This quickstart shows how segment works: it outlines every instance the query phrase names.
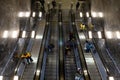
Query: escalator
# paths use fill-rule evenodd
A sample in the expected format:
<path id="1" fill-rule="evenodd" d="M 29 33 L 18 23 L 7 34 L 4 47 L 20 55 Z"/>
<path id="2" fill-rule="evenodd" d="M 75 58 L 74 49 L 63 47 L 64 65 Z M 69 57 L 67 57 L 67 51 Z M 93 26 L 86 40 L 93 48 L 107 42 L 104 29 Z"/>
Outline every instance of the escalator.
<path id="1" fill-rule="evenodd" d="M 36 69 L 37 65 L 37 61 L 42 58 L 39 57 L 39 53 L 41 49 L 41 52 L 43 48 L 44 49 L 43 47 L 45 46 L 41 44 L 45 42 L 44 40 L 45 40 L 44 36 L 43 38 L 37 38 L 37 36 L 41 36 L 42 37 L 44 35 L 46 35 L 47 31 L 46 32 L 47 29 L 45 25 L 45 20 L 44 19 L 40 21 L 37 21 L 36 23 L 34 27 L 33 25 L 33 28 L 36 32 L 35 37 L 33 39 L 32 38 L 30 43 L 31 45 L 30 46 L 32 47 L 27 46 L 30 48 L 31 55 L 32 53 L 33 62 L 29 64 L 26 65 L 24 69 L 23 67 L 24 70 L 21 69 L 21 71 L 23 71 L 20 75 L 20 80 L 33 80 L 35 76 Z"/>
<path id="2" fill-rule="evenodd" d="M 65 72 L 65 80 L 74 80 L 75 78 L 75 74 L 77 70 L 77 67 L 75 59 L 75 54 L 73 49 L 72 47 L 71 51 L 66 54 L 65 53 L 64 51 L 63 55 L 64 53 L 64 64 L 65 70 L 64 68 Z M 63 28 L 64 42 L 64 46 L 66 46 L 66 45 L 69 40 L 69 33 L 71 32 L 70 29 L 70 25 L 71 27 L 70 22 L 71 18 L 70 20 L 71 17 L 69 11 L 70 10 L 62 10 L 64 19 L 63 20 L 63 26 L 64 30 Z M 65 47 L 64 48 L 65 50 Z"/>
<path id="3" fill-rule="evenodd" d="M 56 9 L 56 13 L 51 12 L 50 16 L 51 14 L 50 21 L 50 26 L 49 26 L 51 31 L 50 32 L 50 37 L 48 45 L 51 44 L 53 44 L 55 46 L 53 50 L 49 52 L 48 50 L 47 55 L 46 62 L 45 71 L 44 79 L 47 80 L 58 80 L 59 75 L 58 74 L 58 69 L 59 69 L 58 65 L 59 67 L 58 63 L 59 65 L 58 61 L 59 57 L 58 59 L 58 40 L 57 42 L 58 38 L 58 24 L 57 19 L 58 21 L 57 17 L 58 19 L 58 13 L 57 15 L 58 11 Z"/>
<path id="4" fill-rule="evenodd" d="M 26 33 L 27 38 L 25 38 L 25 43 L 24 48 L 23 48 L 21 53 L 30 52 L 32 56 L 33 60 L 33 62 L 29 64 L 26 63 L 29 63 L 25 61 L 27 60 L 22 58 L 21 60 L 21 56 L 19 61 L 20 62 L 18 62 L 16 67 L 15 68 L 14 72 L 12 76 L 12 80 L 14 77 L 14 76 L 18 76 L 19 78 L 19 80 L 33 80 L 34 75 L 35 71 L 37 58 L 38 56 L 37 57 L 35 56 L 37 52 L 40 48 L 39 49 L 40 45 L 37 45 L 34 51 L 34 47 L 36 43 L 39 44 L 40 44 L 40 41 L 37 40 L 40 40 L 36 38 L 36 34 L 38 36 L 41 31 L 39 31 L 45 29 L 43 27 L 39 27 L 38 29 L 38 25 L 40 25 L 44 26 L 44 21 L 43 19 L 41 22 L 37 21 L 38 22 L 33 22 L 37 25 L 32 25 L 25 29 L 27 33 L 27 35 Z M 32 32 L 34 32 L 34 35 L 31 37 Z M 28 21 L 32 21 L 30 20 L 33 19 L 32 17 L 28 18 L 31 19 Z M 27 24 L 30 25 L 30 23 Z M 42 22 L 43 24 L 41 24 Z"/>
<path id="5" fill-rule="evenodd" d="M 18 55 L 20 55 L 21 52 L 24 51 L 24 49 L 26 49 L 26 46 L 28 45 L 27 43 L 28 43 L 28 38 L 25 39 L 17 38 L 16 44 L 14 45 L 14 49 L 12 50 L 11 53 L 9 53 L 9 58 L 3 69 L 2 68 L 1 75 L 3 75 L 4 76 L 4 79 L 12 79 L 14 75 L 14 71 L 16 70 L 15 68 L 16 68 L 17 65 L 19 63 L 19 61 L 22 61 L 18 58 Z M 29 21 L 29 17 L 28 20 L 26 22 L 28 22 Z M 17 57 L 14 56 L 17 55 Z M 24 28 L 25 29 L 26 27 Z M 23 44 L 25 44 L 23 45 Z M 27 24 L 26 24 L 27 25 Z M 13 46 L 13 45 L 12 46 Z M 13 47 L 12 47 L 13 48 Z M 15 54 L 16 53 L 16 54 Z"/>
<path id="6" fill-rule="evenodd" d="M 108 76 L 114 76 L 114 78 L 118 77 L 119 75 L 119 70 L 117 66 L 116 65 L 116 64 L 112 58 L 110 54 L 109 48 L 108 50 L 106 46 L 104 43 L 104 39 L 100 39 L 94 38 L 91 40 L 93 41 L 95 46 L 97 50 L 98 52 L 99 50 L 98 54 L 100 57 L 102 62 L 103 62 L 105 69 L 106 70 L 108 70 L 106 72 Z M 97 54 L 93 55 L 96 57 Z M 100 45 L 100 43 L 101 43 L 101 44 Z M 115 80 L 116 80 L 116 79 L 115 78 Z"/>
<path id="7" fill-rule="evenodd" d="M 88 70 L 91 80 L 101 80 L 102 79 L 97 66 L 96 62 L 93 57 L 91 53 L 90 51 L 90 53 L 86 53 L 84 50 L 84 46 L 86 39 L 86 37 L 84 33 L 83 32 L 79 32 L 80 30 L 79 31 L 79 26 L 77 26 L 77 30 L 79 35 L 81 45 L 84 55 L 86 63 Z M 78 21 L 77 24 L 80 24 Z"/>

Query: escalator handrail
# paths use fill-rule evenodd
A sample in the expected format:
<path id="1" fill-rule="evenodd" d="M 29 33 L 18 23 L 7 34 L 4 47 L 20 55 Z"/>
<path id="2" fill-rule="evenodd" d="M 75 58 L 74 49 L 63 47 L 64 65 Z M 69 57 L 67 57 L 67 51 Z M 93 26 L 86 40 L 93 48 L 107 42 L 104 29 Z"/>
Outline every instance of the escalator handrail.
<path id="1" fill-rule="evenodd" d="M 65 80 L 64 73 L 65 73 L 64 70 L 64 57 L 63 59 L 64 55 L 63 57 L 64 52 L 63 47 L 63 41 L 64 43 L 63 39 L 64 41 L 63 37 L 63 33 L 62 22 L 62 16 L 61 3 L 59 6 L 58 20 L 59 26 L 58 24 L 59 30 L 59 67 L 60 65 L 59 70 L 59 80 Z M 62 43 L 61 44 L 61 42 L 62 42 Z"/>

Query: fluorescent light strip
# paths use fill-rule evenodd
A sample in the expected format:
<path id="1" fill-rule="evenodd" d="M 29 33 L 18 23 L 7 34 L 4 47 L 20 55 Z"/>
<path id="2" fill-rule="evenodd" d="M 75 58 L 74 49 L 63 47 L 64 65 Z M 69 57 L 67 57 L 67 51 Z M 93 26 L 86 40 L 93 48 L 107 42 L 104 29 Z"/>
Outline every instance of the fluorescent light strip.
<path id="1" fill-rule="evenodd" d="M 39 12 L 39 17 L 42 17 L 42 12 Z"/>
<path id="2" fill-rule="evenodd" d="M 103 17 L 103 13 L 102 12 L 98 12 L 98 16 L 101 17 Z"/>
<path id="3" fill-rule="evenodd" d="M 23 17 L 24 13 L 23 12 L 19 12 L 18 15 L 18 17 Z"/>
<path id="4" fill-rule="evenodd" d="M 116 31 L 117 38 L 120 39 L 120 32 L 118 31 Z"/>
<path id="5" fill-rule="evenodd" d="M 29 17 L 30 16 L 30 12 L 25 12 L 25 17 Z"/>
<path id="6" fill-rule="evenodd" d="M 83 15 L 81 11 L 80 13 L 80 17 L 83 17 Z"/>
<path id="7" fill-rule="evenodd" d="M 32 16 L 35 17 L 35 14 L 37 13 L 33 12 Z"/>
<path id="8" fill-rule="evenodd" d="M 0 80 L 3 80 L 3 76 L 0 76 Z"/>
<path id="9" fill-rule="evenodd" d="M 86 11 L 86 16 L 89 17 L 89 13 L 87 12 Z"/>
<path id="10" fill-rule="evenodd" d="M 92 32 L 90 31 L 87 33 L 89 34 L 89 38 L 92 38 Z"/>
<path id="11" fill-rule="evenodd" d="M 112 37 L 112 32 L 110 31 L 106 31 L 106 35 L 108 39 L 111 39 Z"/>
<path id="12" fill-rule="evenodd" d="M 22 38 L 25 38 L 26 32 L 27 31 L 23 31 L 22 36 Z"/>
<path id="13" fill-rule="evenodd" d="M 12 34 L 12 38 L 17 38 L 17 33 L 18 35 L 17 31 L 13 31 Z"/>
<path id="14" fill-rule="evenodd" d="M 18 76 L 14 76 L 14 80 L 18 80 Z"/>
<path id="15" fill-rule="evenodd" d="M 32 31 L 31 38 L 34 38 L 35 34 L 35 31 Z"/>
<path id="16" fill-rule="evenodd" d="M 92 12 L 92 17 L 97 17 L 97 13 L 96 12 Z"/>
<path id="17" fill-rule="evenodd" d="M 102 35 L 100 31 L 98 31 L 97 34 L 98 34 L 98 38 L 102 38 Z"/>
<path id="18" fill-rule="evenodd" d="M 3 38 L 7 38 L 8 36 L 8 31 L 6 29 L 3 34 Z"/>
<path id="19" fill-rule="evenodd" d="M 109 79 L 110 80 L 114 80 L 114 77 L 110 76 Z"/>

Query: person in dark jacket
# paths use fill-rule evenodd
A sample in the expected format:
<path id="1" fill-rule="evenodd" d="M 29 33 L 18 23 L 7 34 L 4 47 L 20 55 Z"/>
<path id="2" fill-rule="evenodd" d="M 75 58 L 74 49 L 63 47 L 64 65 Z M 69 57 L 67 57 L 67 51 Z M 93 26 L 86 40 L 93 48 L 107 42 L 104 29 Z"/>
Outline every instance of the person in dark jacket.
<path id="1" fill-rule="evenodd" d="M 69 39 L 71 40 L 75 40 L 75 36 L 73 32 L 70 32 L 69 35 Z"/>
<path id="2" fill-rule="evenodd" d="M 53 10 L 56 6 L 56 1 L 54 0 L 52 2 Z"/>
<path id="3" fill-rule="evenodd" d="M 76 4 L 76 9 L 77 11 L 80 5 L 79 0 Z"/>
<path id="4" fill-rule="evenodd" d="M 51 42 L 48 46 L 48 51 L 51 52 L 53 50 L 54 46 Z"/>

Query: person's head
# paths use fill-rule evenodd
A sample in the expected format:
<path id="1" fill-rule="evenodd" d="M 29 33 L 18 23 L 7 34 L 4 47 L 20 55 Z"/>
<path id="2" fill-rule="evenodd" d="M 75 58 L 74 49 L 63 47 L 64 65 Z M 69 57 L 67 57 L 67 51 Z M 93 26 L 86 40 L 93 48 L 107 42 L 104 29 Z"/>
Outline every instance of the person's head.
<path id="1" fill-rule="evenodd" d="M 82 69 L 80 68 L 76 69 L 79 71 Z"/>
<path id="2" fill-rule="evenodd" d="M 88 43 L 87 39 L 86 42 L 87 43 Z"/>
<path id="3" fill-rule="evenodd" d="M 76 70 L 80 73 L 83 71 L 81 70 L 83 69 L 79 68 Z"/>

